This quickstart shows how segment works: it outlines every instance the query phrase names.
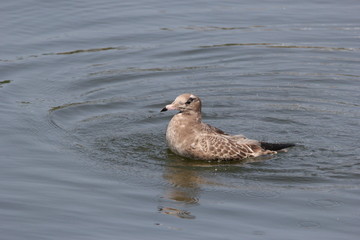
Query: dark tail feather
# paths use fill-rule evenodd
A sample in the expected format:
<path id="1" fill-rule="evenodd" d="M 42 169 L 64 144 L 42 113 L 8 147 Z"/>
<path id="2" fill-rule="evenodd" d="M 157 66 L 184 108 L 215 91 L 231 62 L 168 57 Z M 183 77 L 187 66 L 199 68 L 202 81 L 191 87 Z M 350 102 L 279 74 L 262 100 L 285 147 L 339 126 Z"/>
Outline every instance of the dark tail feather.
<path id="1" fill-rule="evenodd" d="M 274 143 L 260 142 L 262 148 L 266 150 L 277 151 L 282 149 L 292 147 L 296 145 L 292 143 Z"/>

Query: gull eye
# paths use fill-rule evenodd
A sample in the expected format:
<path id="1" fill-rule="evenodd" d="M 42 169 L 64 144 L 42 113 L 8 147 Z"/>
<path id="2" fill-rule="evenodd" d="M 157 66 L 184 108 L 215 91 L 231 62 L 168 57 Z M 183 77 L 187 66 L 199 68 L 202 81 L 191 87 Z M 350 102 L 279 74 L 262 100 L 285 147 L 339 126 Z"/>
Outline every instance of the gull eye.
<path id="1" fill-rule="evenodd" d="M 192 98 L 190 97 L 185 104 L 188 105 L 196 99 L 194 98 Z"/>

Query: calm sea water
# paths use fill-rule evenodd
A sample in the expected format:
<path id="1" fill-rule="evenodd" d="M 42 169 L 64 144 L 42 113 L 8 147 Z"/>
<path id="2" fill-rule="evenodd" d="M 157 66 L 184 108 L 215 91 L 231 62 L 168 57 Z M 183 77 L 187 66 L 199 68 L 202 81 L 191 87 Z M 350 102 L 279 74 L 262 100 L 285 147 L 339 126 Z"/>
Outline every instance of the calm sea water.
<path id="1" fill-rule="evenodd" d="M 0 239 L 210 239 L 358 239 L 360 222 L 360 150 L 359 146 L 360 118 L 360 1 L 160 1 L 122 1 L 110 0 L 50 1 L 6 1 L 1 2 L 0 27 L 1 36 L 0 43 Z M 289 152 L 263 159 L 229 163 L 207 163 L 183 159 L 168 151 L 164 138 L 166 126 L 173 113 L 159 113 L 162 107 L 184 92 L 191 92 L 202 97 L 205 121 L 228 132 L 266 141 L 298 143 Z"/>

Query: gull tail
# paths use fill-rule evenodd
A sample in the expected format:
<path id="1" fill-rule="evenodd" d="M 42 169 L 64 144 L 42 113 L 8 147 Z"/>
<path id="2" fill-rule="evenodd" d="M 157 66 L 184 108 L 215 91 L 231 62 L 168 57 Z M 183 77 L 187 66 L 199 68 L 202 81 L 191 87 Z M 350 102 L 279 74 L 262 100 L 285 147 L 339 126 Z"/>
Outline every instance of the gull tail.
<path id="1" fill-rule="evenodd" d="M 291 143 L 274 143 L 260 142 L 262 148 L 266 150 L 277 151 L 287 148 L 295 146 L 295 144 Z"/>

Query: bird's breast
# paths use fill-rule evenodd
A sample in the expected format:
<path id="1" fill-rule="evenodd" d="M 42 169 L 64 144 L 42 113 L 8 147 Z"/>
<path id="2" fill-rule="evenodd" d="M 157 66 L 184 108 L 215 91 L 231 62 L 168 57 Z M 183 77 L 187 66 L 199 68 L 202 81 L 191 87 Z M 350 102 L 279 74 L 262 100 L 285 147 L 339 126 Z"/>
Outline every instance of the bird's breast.
<path id="1" fill-rule="evenodd" d="M 166 137 L 167 143 L 170 149 L 174 152 L 180 155 L 188 155 L 187 151 L 192 142 L 193 134 L 193 128 L 188 124 L 175 116 L 169 123 L 168 128 L 167 126 Z"/>

